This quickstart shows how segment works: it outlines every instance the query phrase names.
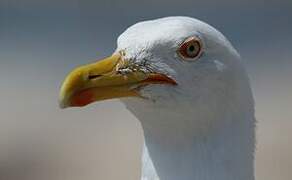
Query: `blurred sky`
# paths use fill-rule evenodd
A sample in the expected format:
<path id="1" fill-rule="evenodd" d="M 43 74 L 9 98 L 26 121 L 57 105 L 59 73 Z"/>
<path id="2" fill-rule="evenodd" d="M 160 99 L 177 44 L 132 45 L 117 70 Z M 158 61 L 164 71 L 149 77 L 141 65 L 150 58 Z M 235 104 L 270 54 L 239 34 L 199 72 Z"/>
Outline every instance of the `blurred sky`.
<path id="1" fill-rule="evenodd" d="M 220 1 L 172 0 L 151 0 L 143 1 L 127 0 L 123 1 L 109 0 L 103 2 L 96 0 L 24 0 L 0 0 L 0 100 L 0 179 L 11 180 L 94 180 L 98 179 L 109 180 L 119 179 L 136 180 L 139 176 L 139 159 L 142 140 L 141 129 L 137 120 L 124 107 L 117 99 L 93 104 L 85 108 L 60 110 L 57 103 L 59 87 L 65 75 L 74 67 L 110 55 L 116 46 L 116 38 L 130 25 L 139 21 L 173 15 L 185 15 L 198 18 L 209 23 L 221 31 L 229 39 L 245 60 L 250 77 L 256 101 L 257 128 L 258 140 L 256 159 L 256 174 L 258 180 L 290 180 L 292 176 L 292 70 L 292 54 L 291 49 L 292 35 L 292 0 L 275 1 L 255 0 L 251 1 L 227 0 Z"/>

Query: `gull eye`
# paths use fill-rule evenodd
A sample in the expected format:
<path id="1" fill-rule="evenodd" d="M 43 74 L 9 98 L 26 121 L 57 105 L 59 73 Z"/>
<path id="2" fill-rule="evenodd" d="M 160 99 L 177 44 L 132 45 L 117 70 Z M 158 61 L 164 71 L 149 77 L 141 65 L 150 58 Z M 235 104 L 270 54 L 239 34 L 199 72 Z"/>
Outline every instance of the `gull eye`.
<path id="1" fill-rule="evenodd" d="M 186 39 L 180 46 L 177 53 L 181 56 L 180 57 L 184 59 L 184 60 L 188 60 L 193 61 L 197 59 L 201 54 L 202 48 L 201 42 L 198 38 L 194 37 L 190 37 Z"/>

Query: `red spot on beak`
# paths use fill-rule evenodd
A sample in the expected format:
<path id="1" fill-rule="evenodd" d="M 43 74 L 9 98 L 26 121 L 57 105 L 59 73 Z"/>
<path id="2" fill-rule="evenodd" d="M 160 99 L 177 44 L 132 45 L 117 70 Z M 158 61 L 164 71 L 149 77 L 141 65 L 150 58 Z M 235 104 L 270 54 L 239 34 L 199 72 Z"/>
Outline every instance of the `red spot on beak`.
<path id="1" fill-rule="evenodd" d="M 93 93 L 92 89 L 86 89 L 88 90 L 84 90 L 73 95 L 71 101 L 71 106 L 75 106 L 79 107 L 87 105 L 93 102 L 94 100 L 94 91 Z"/>

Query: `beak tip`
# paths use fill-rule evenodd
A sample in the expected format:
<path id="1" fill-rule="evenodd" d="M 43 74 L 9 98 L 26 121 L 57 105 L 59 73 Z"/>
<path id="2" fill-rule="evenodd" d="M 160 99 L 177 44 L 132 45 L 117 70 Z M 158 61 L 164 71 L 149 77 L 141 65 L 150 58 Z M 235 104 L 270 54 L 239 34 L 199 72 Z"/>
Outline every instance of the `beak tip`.
<path id="1" fill-rule="evenodd" d="M 59 100 L 58 105 L 59 103 L 59 108 L 64 109 L 68 107 L 69 107 L 65 102 L 64 100 Z"/>
<path id="2" fill-rule="evenodd" d="M 63 104 L 59 103 L 59 108 L 61 109 L 65 109 L 67 107 Z"/>

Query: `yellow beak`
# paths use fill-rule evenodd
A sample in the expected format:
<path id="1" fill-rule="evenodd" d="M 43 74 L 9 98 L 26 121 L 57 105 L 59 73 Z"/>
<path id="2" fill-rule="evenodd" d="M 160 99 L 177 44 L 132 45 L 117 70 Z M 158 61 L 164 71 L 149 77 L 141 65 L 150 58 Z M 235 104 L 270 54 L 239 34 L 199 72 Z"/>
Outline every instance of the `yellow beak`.
<path id="1" fill-rule="evenodd" d="M 71 72 L 69 74 L 65 79 L 62 85 L 60 92 L 59 99 L 60 107 L 63 108 L 75 106 L 84 106 L 93 102 L 101 100 L 124 97 L 141 97 L 138 91 L 140 87 L 150 84 L 170 84 L 174 85 L 177 83 L 175 81 L 165 75 L 158 73 L 140 71 L 139 69 L 135 68 L 125 73 L 121 73 L 121 69 L 126 68 L 130 69 L 128 61 L 123 59 L 121 55 L 118 53 L 109 57 L 94 63 L 78 67 Z"/>

